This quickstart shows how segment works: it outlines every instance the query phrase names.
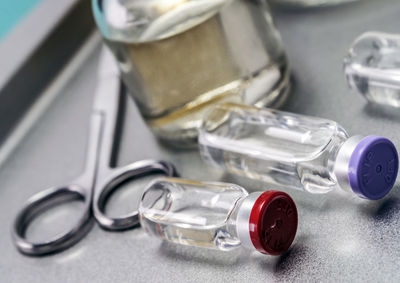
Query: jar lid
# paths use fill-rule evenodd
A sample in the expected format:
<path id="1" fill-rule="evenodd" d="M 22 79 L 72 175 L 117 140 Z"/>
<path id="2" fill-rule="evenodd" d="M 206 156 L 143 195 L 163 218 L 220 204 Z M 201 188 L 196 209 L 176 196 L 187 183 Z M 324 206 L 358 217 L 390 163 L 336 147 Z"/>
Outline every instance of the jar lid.
<path id="1" fill-rule="evenodd" d="M 98 26 L 104 37 L 110 40 L 131 43 L 140 43 L 153 41 L 163 39 L 185 31 L 205 21 L 213 16 L 221 10 L 224 6 L 233 0 L 185 0 L 187 1 L 175 0 L 164 1 L 162 0 L 128 0 L 124 1 L 106 0 L 92 0 L 92 6 L 95 19 Z"/>
<path id="2" fill-rule="evenodd" d="M 272 255 L 279 255 L 286 251 L 292 243 L 296 234 L 298 223 L 298 217 L 296 205 L 290 196 L 284 192 L 276 191 L 266 191 L 257 198 L 251 211 L 249 222 L 250 237 L 254 246 L 259 252 Z"/>

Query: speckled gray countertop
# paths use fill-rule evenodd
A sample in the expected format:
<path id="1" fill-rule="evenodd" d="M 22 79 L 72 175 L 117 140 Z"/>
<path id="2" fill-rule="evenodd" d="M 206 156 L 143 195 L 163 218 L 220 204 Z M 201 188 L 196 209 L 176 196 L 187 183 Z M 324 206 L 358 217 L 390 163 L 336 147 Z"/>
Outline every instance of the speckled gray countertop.
<path id="1" fill-rule="evenodd" d="M 400 192 L 398 183 L 389 195 L 378 201 L 361 200 L 354 196 L 336 193 L 321 196 L 289 191 L 297 203 L 299 212 L 299 230 L 291 250 L 279 257 L 266 256 L 239 249 L 229 253 L 167 244 L 149 237 L 140 229 L 118 233 L 104 232 L 97 226 L 77 245 L 59 254 L 40 258 L 27 257 L 18 253 L 11 241 L 10 230 L 15 214 L 28 197 L 48 186 L 67 182 L 79 174 L 83 165 L 89 118 L 95 85 L 97 62 L 100 48 L 96 47 L 94 52 L 85 60 L 51 104 L 0 169 L 0 282 L 127 282 L 181 282 L 185 281 L 202 282 L 246 281 L 253 282 L 280 281 L 351 281 L 355 282 L 400 281 Z M 298 11 L 274 9 L 275 18 L 282 35 L 293 70 L 294 92 L 284 108 L 287 110 L 336 120 L 352 134 L 375 134 L 389 137 L 400 149 L 400 111 L 368 105 L 362 97 L 348 92 L 342 73 L 342 59 L 351 41 L 362 32 L 369 30 L 399 33 L 400 19 L 400 2 L 396 0 L 362 0 L 357 3 L 329 8 Z M 128 99 L 118 164 L 122 165 L 132 161 L 147 158 L 161 158 L 172 160 L 184 177 L 203 180 L 221 179 L 239 183 L 251 191 L 260 190 L 265 185 L 225 175 L 204 165 L 195 151 L 174 151 L 159 145 L 142 121 L 133 103 Z M 28 231 L 33 238 L 39 238 L 42 233 L 52 234 L 68 226 L 69 220 L 77 216 L 78 202 L 65 207 L 39 218 Z M 138 191 L 121 190 L 111 200 L 110 213 L 115 214 L 135 208 Z M 48 224 L 43 232 L 43 224 Z"/>

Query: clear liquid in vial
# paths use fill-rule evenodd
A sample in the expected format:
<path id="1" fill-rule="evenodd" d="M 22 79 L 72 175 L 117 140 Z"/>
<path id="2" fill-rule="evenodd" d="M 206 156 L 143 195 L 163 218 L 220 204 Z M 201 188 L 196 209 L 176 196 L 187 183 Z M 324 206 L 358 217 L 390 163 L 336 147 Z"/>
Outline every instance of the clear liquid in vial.
<path id="1" fill-rule="evenodd" d="M 141 225 L 148 233 L 168 241 L 180 244 L 229 250 L 240 246 L 240 241 L 237 235 L 234 225 L 230 220 L 234 214 L 240 200 L 241 200 L 249 194 L 242 188 L 232 184 L 226 186 L 219 183 L 204 183 L 181 179 L 176 179 L 164 178 L 164 181 L 155 181 L 143 195 L 139 209 Z"/>
<path id="2" fill-rule="evenodd" d="M 325 193 L 335 188 L 337 182 L 333 174 L 334 159 L 340 146 L 348 137 L 343 128 L 333 121 L 312 117 L 302 116 L 290 113 L 231 104 L 225 104 L 217 107 L 208 117 L 199 133 L 199 141 L 202 157 L 209 162 L 237 174 L 264 181 L 277 187 L 282 187 L 308 191 L 314 193 Z"/>
<path id="3" fill-rule="evenodd" d="M 139 206 L 140 223 L 147 233 L 161 239 L 179 244 L 223 250 L 230 250 L 241 246 L 248 249 L 266 254 L 275 255 L 281 254 L 289 248 L 296 235 L 298 219 L 296 206 L 290 196 L 283 192 L 276 191 L 254 192 L 249 194 L 242 188 L 233 184 L 217 182 L 202 182 L 173 178 L 161 178 L 154 181 L 146 188 Z"/>

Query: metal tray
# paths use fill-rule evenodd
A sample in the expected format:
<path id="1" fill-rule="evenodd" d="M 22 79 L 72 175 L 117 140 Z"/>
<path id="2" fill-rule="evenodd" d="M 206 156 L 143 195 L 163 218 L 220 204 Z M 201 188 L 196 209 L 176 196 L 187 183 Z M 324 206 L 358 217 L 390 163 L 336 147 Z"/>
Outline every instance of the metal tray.
<path id="1" fill-rule="evenodd" d="M 27 123 L 8 151 L 0 170 L 1 187 L 0 192 L 0 266 L 1 282 L 43 282 L 47 281 L 84 282 L 126 281 L 143 282 L 214 282 L 237 281 L 261 282 L 272 281 L 326 281 L 379 282 L 400 280 L 400 192 L 398 183 L 389 195 L 378 201 L 366 201 L 346 194 L 311 195 L 295 191 L 288 191 L 299 206 L 299 230 L 291 250 L 279 257 L 266 256 L 239 249 L 232 252 L 223 252 L 168 244 L 147 236 L 140 228 L 120 233 L 105 232 L 96 226 L 80 243 L 60 254 L 38 258 L 27 257 L 19 254 L 12 244 L 10 230 L 15 214 L 29 196 L 49 186 L 65 182 L 78 175 L 82 169 L 92 99 L 96 83 L 96 73 L 100 44 L 99 34 L 94 34 L 35 104 L 25 118 L 36 122 Z M 342 59 L 351 41 L 362 32 L 369 30 L 397 32 L 400 21 L 400 4 L 397 0 L 365 1 L 323 9 L 294 10 L 274 9 L 275 18 L 282 35 L 292 67 L 295 82 L 294 91 L 284 109 L 290 111 L 328 118 L 338 121 L 352 134 L 374 134 L 388 136 L 400 149 L 400 111 L 373 106 L 366 103 L 363 98 L 347 91 L 342 71 Z M 202 180 L 225 180 L 239 183 L 251 191 L 269 189 L 263 184 L 230 176 L 204 165 L 195 150 L 173 150 L 158 143 L 141 119 L 133 102 L 127 98 L 124 124 L 121 138 L 118 165 L 145 158 L 164 158 L 174 162 L 183 177 Z M 76 216 L 72 208 L 64 207 L 39 219 L 28 231 L 34 237 L 39 237 L 43 231 L 39 229 L 43 222 L 52 224 L 45 232 L 50 235 L 68 225 L 68 220 Z M 124 189 L 116 192 L 109 209 L 111 214 L 135 208 L 141 185 L 137 183 L 135 188 Z"/>

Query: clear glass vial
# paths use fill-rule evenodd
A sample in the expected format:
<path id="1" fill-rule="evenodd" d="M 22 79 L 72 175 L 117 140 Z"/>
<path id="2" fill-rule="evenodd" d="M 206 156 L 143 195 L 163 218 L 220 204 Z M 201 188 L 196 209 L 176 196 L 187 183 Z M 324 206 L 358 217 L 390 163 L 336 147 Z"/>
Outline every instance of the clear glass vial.
<path id="1" fill-rule="evenodd" d="M 392 142 L 386 138 L 374 136 L 357 136 L 349 137 L 345 130 L 334 121 L 273 110 L 233 104 L 224 104 L 215 108 L 210 114 L 200 130 L 199 137 L 200 150 L 203 158 L 211 164 L 237 174 L 264 181 L 277 187 L 288 187 L 314 193 L 326 193 L 337 187 L 367 199 L 379 199 L 386 195 L 394 185 L 398 170 L 398 154 Z"/>
<path id="2" fill-rule="evenodd" d="M 197 129 L 201 124 L 203 113 L 216 103 L 226 101 L 257 105 L 278 107 L 286 98 L 290 86 L 288 65 L 280 36 L 274 25 L 265 0 L 127 0 L 123 1 L 109 0 L 92 0 L 94 15 L 99 28 L 118 62 L 123 80 L 135 100 L 142 115 L 155 134 L 176 146 L 197 143 Z"/>
<path id="3" fill-rule="evenodd" d="M 392 106 L 396 107 L 400 107 L 400 35 L 396 34 L 390 34 L 378 32 L 366 32 L 357 38 L 352 44 L 344 61 L 344 70 L 347 82 L 350 89 L 364 96 L 369 102 Z"/>
<path id="4" fill-rule="evenodd" d="M 140 223 L 147 233 L 167 241 L 187 245 L 223 250 L 230 250 L 240 246 L 266 254 L 279 255 L 286 251 L 294 240 L 297 229 L 298 216 L 295 204 L 289 195 L 283 192 L 274 191 L 258 192 L 248 194 L 242 187 L 233 184 L 216 182 L 201 182 L 175 178 L 161 178 L 152 182 L 144 192 L 139 207 Z"/>

